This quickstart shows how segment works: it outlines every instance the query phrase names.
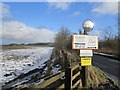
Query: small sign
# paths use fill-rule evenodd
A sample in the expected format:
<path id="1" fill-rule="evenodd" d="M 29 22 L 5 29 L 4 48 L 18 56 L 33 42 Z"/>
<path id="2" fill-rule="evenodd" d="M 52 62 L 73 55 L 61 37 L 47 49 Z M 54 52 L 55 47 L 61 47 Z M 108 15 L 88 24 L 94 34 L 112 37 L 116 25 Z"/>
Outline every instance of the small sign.
<path id="1" fill-rule="evenodd" d="M 87 35 L 72 35 L 72 49 L 86 49 L 84 50 L 88 49 L 90 50 L 93 49 L 98 49 L 98 37 L 97 36 Z"/>
<path id="2" fill-rule="evenodd" d="M 81 58 L 81 66 L 87 66 L 92 65 L 91 62 L 92 64 L 92 59 L 90 58 Z"/>
<path id="3" fill-rule="evenodd" d="M 92 50 L 80 50 L 80 56 L 93 56 L 93 54 Z"/>

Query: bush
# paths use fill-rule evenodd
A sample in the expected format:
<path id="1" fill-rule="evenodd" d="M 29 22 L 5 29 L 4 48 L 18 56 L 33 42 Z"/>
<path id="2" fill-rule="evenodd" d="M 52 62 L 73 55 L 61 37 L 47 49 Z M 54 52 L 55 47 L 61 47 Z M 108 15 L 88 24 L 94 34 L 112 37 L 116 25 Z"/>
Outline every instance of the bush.
<path id="1" fill-rule="evenodd" d="M 70 34 L 67 28 L 62 27 L 60 31 L 56 36 L 55 41 L 55 49 L 63 50 L 69 48 L 71 48 L 72 45 L 70 39 L 71 41 Z"/>

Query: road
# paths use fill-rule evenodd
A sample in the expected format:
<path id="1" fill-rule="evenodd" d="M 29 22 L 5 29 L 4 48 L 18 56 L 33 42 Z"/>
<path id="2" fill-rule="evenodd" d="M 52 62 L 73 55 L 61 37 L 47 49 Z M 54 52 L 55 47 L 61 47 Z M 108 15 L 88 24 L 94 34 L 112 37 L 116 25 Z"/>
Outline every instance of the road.
<path id="1" fill-rule="evenodd" d="M 93 63 L 92 64 L 100 69 L 110 77 L 116 82 L 118 83 L 120 80 L 118 79 L 120 79 L 119 77 L 120 73 L 119 75 L 120 69 L 119 67 L 120 63 L 120 62 L 116 61 L 118 60 L 111 59 L 107 57 L 96 55 L 94 53 L 93 58 Z M 118 80 L 119 80 L 119 81 L 118 82 Z"/>

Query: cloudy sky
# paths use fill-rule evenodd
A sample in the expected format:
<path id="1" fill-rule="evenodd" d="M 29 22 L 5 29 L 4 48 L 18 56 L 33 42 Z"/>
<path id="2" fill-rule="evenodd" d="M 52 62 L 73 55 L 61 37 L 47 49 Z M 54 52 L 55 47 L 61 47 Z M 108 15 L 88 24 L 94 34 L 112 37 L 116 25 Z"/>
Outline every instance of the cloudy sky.
<path id="1" fill-rule="evenodd" d="M 117 24 L 118 7 L 118 3 L 114 2 L 53 2 L 48 1 L 44 2 L 4 2 L 0 4 L 0 9 L 2 10 L 0 13 L 1 14 L 0 17 L 2 21 L 2 25 L 0 25 L 0 27 L 3 27 L 0 30 L 1 33 L 0 33 L 2 44 L 17 43 L 26 43 L 45 42 L 53 42 L 55 37 L 56 33 L 59 32 L 60 28 L 63 26 L 67 27 L 70 30 L 71 34 L 74 33 L 78 33 L 79 28 L 80 29 L 84 30 L 82 28 L 82 22 L 87 19 L 91 19 L 94 23 L 95 25 L 93 31 L 90 32 L 90 34 L 95 34 L 99 36 L 101 35 L 102 30 L 108 26 L 110 26 L 113 28 L 113 32 L 117 32 L 116 26 Z"/>

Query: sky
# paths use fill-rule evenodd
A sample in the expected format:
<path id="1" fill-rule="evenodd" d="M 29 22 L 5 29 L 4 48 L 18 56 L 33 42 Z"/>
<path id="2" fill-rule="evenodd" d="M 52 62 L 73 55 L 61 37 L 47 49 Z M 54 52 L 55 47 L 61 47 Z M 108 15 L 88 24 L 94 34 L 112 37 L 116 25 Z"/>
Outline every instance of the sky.
<path id="1" fill-rule="evenodd" d="M 2 2 L 0 5 L 0 10 L 1 8 L 0 15 L 1 13 L 0 17 L 2 21 L 1 25 L 0 26 L 1 27 L 0 32 L 2 32 L 0 35 L 1 36 L 0 40 L 2 41 L 0 44 L 20 43 L 27 43 L 46 42 L 54 42 L 54 39 L 56 35 L 60 30 L 61 26 L 62 28 L 63 26 L 68 28 L 71 34 L 74 33 L 78 33 L 78 30 L 81 29 L 83 33 L 82 23 L 86 20 L 89 19 L 94 23 L 94 29 L 88 33 L 92 35 L 96 35 L 101 38 L 102 38 L 102 33 L 106 27 L 111 26 L 113 29 L 112 33 L 114 33 L 116 34 L 118 30 L 117 29 L 118 9 L 118 3 L 116 2 L 51 2 L 47 1 L 45 2 Z"/>

